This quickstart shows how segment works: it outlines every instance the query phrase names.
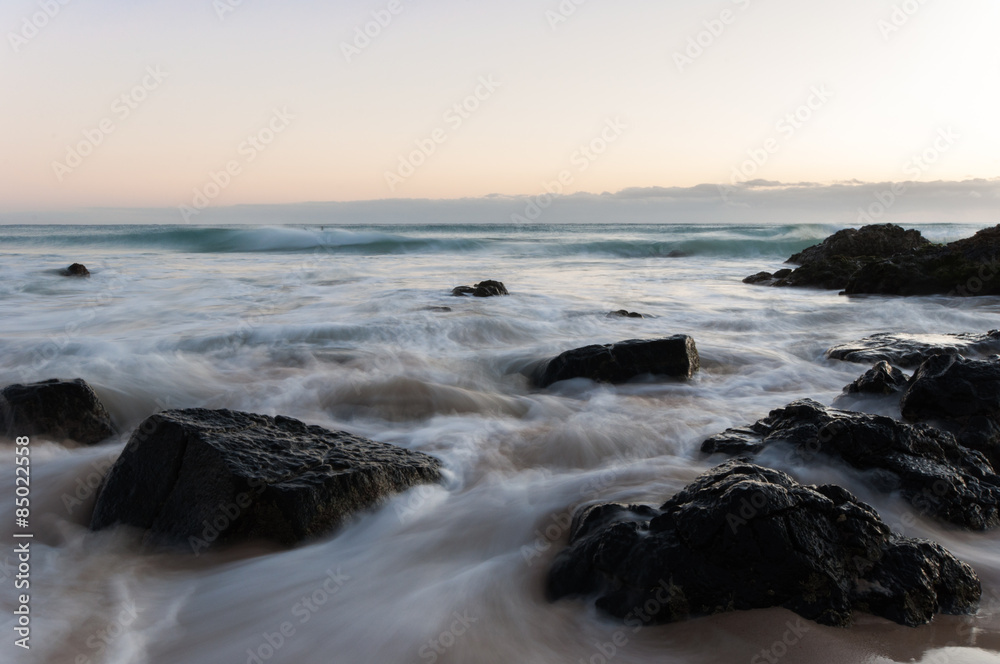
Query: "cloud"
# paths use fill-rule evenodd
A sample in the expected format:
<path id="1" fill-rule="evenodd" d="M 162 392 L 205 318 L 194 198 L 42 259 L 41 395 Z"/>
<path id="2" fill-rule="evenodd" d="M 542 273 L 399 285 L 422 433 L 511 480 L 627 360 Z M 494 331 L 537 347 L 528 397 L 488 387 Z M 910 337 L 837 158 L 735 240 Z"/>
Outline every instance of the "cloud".
<path id="1" fill-rule="evenodd" d="M 275 205 L 246 205 L 206 208 L 192 220 L 197 225 L 250 224 L 327 224 L 332 225 L 401 224 L 508 224 L 520 221 L 543 224 L 586 223 L 719 223 L 724 224 L 817 223 L 852 226 L 873 221 L 907 224 L 954 222 L 992 224 L 1000 222 L 996 200 L 1000 197 L 1000 179 L 973 179 L 958 181 L 864 183 L 856 180 L 822 184 L 809 182 L 787 183 L 759 179 L 733 186 L 705 184 L 688 187 L 634 187 L 611 193 L 579 193 L 556 196 L 544 194 L 513 196 L 494 194 L 478 198 L 444 199 L 390 199 L 344 202 L 315 202 Z M 23 213 L 0 213 L 0 223 L 84 223 L 88 224 L 145 223 L 178 224 L 184 221 L 176 208 L 91 208 L 68 211 Z"/>

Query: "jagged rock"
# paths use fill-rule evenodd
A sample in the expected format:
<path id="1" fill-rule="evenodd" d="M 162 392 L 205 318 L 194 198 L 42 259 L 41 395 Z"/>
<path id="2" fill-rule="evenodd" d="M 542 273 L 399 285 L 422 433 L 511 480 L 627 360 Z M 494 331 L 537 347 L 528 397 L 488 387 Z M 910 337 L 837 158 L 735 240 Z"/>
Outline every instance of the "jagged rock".
<path id="1" fill-rule="evenodd" d="M 623 309 L 619 310 L 610 312 L 605 316 L 608 318 L 624 317 L 631 318 L 644 318 L 643 314 L 635 312 L 630 312 Z"/>
<path id="2" fill-rule="evenodd" d="M 1000 362 L 989 360 L 973 360 L 953 355 L 937 355 L 925 361 L 916 372 L 911 383 L 903 395 L 900 406 L 903 416 L 909 420 L 951 424 L 960 444 L 982 452 L 991 462 L 995 468 L 1000 467 Z"/>
<path id="3" fill-rule="evenodd" d="M 844 388 L 844 394 L 855 395 L 859 394 L 888 395 L 900 393 L 906 388 L 909 377 L 885 361 L 881 361 L 855 381 Z"/>
<path id="4" fill-rule="evenodd" d="M 821 242 L 791 256 L 786 262 L 803 266 L 838 257 L 855 258 L 888 257 L 901 253 L 912 251 L 931 244 L 916 229 L 906 230 L 896 225 L 889 223 L 863 226 L 860 230 L 851 228 L 838 231 Z"/>
<path id="5" fill-rule="evenodd" d="M 1000 525 L 1000 477 L 982 454 L 959 445 L 952 434 L 921 424 L 908 424 L 886 417 L 827 408 L 811 399 L 803 399 L 771 412 L 767 417 L 746 428 L 730 429 L 705 441 L 701 448 L 703 453 L 754 454 L 773 444 L 787 444 L 799 458 L 814 459 L 818 455 L 840 460 L 862 472 L 875 489 L 885 492 L 896 491 L 921 513 L 973 530 L 984 530 Z"/>
<path id="6" fill-rule="evenodd" d="M 149 417 L 137 428 L 99 490 L 91 522 L 94 531 L 121 523 L 143 529 L 153 542 L 189 544 L 196 553 L 218 542 L 261 539 L 290 544 L 330 532 L 356 512 L 374 506 L 392 494 L 419 484 L 440 480 L 439 461 L 427 455 L 340 432 L 334 432 L 285 417 L 275 417 L 225 410 L 190 409 L 165 411 Z"/>
<path id="7" fill-rule="evenodd" d="M 108 412 L 91 386 L 80 378 L 70 380 L 52 379 L 36 383 L 9 385 L 0 392 L 0 433 L 12 438 L 23 436 L 44 436 L 59 440 L 68 439 L 86 445 L 98 443 L 113 435 L 115 430 Z"/>
<path id="8" fill-rule="evenodd" d="M 933 542 L 895 536 L 874 510 L 837 485 L 802 486 L 783 473 L 736 459 L 710 470 L 658 508 L 642 505 L 605 504 L 585 508 L 574 516 L 569 547 L 558 554 L 547 578 L 547 595 L 552 601 L 568 596 L 597 596 L 596 606 L 630 625 L 671 622 L 728 611 L 781 606 L 824 625 L 849 626 L 854 611 L 868 612 L 911 627 L 929 622 L 937 612 L 956 614 L 975 612 L 982 588 L 973 569 Z"/>
<path id="9" fill-rule="evenodd" d="M 940 294 L 967 296 L 1000 294 L 1000 225 L 977 232 L 974 236 L 944 245 L 929 245 L 911 253 L 895 255 L 887 259 L 866 264 L 853 274 L 844 288 L 847 294 L 927 295 Z"/>
<path id="10" fill-rule="evenodd" d="M 799 265 L 797 269 L 763 278 L 759 274 L 748 278 L 756 281 L 743 280 L 747 283 L 766 283 L 776 286 L 816 287 L 830 289 L 842 289 L 846 287 L 850 279 L 862 266 L 897 255 L 910 253 L 931 244 L 917 230 L 907 230 L 892 224 L 879 224 L 841 230 L 817 244 L 791 256 L 787 262 Z"/>
<path id="11" fill-rule="evenodd" d="M 533 379 L 538 386 L 546 387 L 556 382 L 572 378 L 587 378 L 600 382 L 621 383 L 643 374 L 650 374 L 689 378 L 700 368 L 700 362 L 694 339 L 686 335 L 675 335 L 670 337 L 647 340 L 634 339 L 606 345 L 593 345 L 564 352 L 555 358 L 544 363 L 534 372 Z"/>
<path id="12" fill-rule="evenodd" d="M 90 272 L 83 264 L 75 263 L 62 270 L 62 276 L 85 277 L 90 277 Z"/>
<path id="13" fill-rule="evenodd" d="M 457 296 L 464 296 L 469 295 L 477 297 L 504 296 L 509 294 L 504 284 L 498 281 L 491 280 L 487 280 L 478 283 L 473 286 L 461 286 L 455 287 L 452 291 L 452 295 Z"/>
<path id="14" fill-rule="evenodd" d="M 853 362 L 870 363 L 885 361 L 902 368 L 913 368 L 935 355 L 943 354 L 952 355 L 984 355 L 997 352 L 1000 348 L 1000 330 L 994 330 L 984 334 L 969 333 L 936 335 L 922 334 L 895 334 L 883 333 L 873 335 L 852 343 L 838 345 L 827 351 L 827 358 Z"/>

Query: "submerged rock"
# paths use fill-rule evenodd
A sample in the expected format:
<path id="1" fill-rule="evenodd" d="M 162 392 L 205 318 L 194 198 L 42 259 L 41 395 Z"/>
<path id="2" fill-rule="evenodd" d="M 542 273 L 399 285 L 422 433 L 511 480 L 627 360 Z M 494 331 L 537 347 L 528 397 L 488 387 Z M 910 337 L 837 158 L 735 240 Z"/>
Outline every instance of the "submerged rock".
<path id="1" fill-rule="evenodd" d="M 1000 362 L 993 360 L 973 360 L 953 355 L 938 355 L 929 359 L 920 366 L 904 394 L 900 405 L 903 416 L 909 420 L 952 424 L 959 442 L 967 447 L 983 452 L 995 468 L 1000 466 Z"/>
<path id="2" fill-rule="evenodd" d="M 810 460 L 819 455 L 841 460 L 853 468 L 868 472 L 863 475 L 880 492 L 896 491 L 921 513 L 973 530 L 984 530 L 1000 525 L 1000 479 L 983 455 L 960 445 L 952 434 L 922 424 L 912 425 L 886 417 L 827 408 L 811 399 L 803 399 L 773 411 L 765 418 L 746 428 L 730 429 L 705 441 L 701 448 L 703 453 L 754 454 L 773 444 L 787 444 L 793 449 L 798 458 Z"/>
<path id="3" fill-rule="evenodd" d="M 16 384 L 5 387 L 0 393 L 0 433 L 10 438 L 38 435 L 60 440 L 69 439 L 85 445 L 98 443 L 113 435 L 115 430 L 108 412 L 91 386 L 80 378 L 69 380 L 53 379 L 31 384 Z"/>
<path id="4" fill-rule="evenodd" d="M 641 319 L 645 317 L 643 314 L 635 312 L 630 312 L 625 309 L 609 312 L 606 316 L 606 318 L 616 318 L 620 317 L 627 318 L 637 318 Z"/>
<path id="5" fill-rule="evenodd" d="M 556 382 L 572 378 L 587 378 L 598 382 L 621 383 L 643 374 L 665 375 L 675 377 L 690 378 L 701 366 L 694 339 L 686 335 L 675 335 L 670 337 L 647 340 L 634 339 L 606 345 L 593 345 L 568 351 L 541 365 L 534 373 L 533 380 L 539 387 L 546 387 Z"/>
<path id="6" fill-rule="evenodd" d="M 829 349 L 826 354 L 827 358 L 862 363 L 870 363 L 885 361 L 902 368 L 913 368 L 935 355 L 985 355 L 1000 351 L 1000 330 L 994 330 L 984 334 L 971 333 L 934 335 L 926 334 L 896 334 L 882 333 L 873 335 L 852 343 L 842 344 Z"/>
<path id="7" fill-rule="evenodd" d="M 90 272 L 83 264 L 75 263 L 62 270 L 62 276 L 85 277 L 90 277 Z"/>
<path id="8" fill-rule="evenodd" d="M 137 428 L 100 488 L 90 524 L 94 531 L 121 523 L 146 530 L 151 540 L 167 543 L 188 543 L 196 553 L 218 541 L 232 542 L 249 539 L 264 539 L 288 545 L 332 531 L 353 514 L 415 485 L 440 481 L 440 462 L 431 456 L 340 432 L 334 432 L 285 417 L 275 417 L 225 410 L 188 409 L 161 412 L 148 418 Z"/>
<path id="9" fill-rule="evenodd" d="M 803 486 L 783 473 L 736 459 L 710 470 L 658 508 L 644 505 L 605 504 L 585 508 L 574 516 L 569 546 L 556 557 L 547 579 L 547 595 L 553 601 L 567 596 L 596 595 L 596 606 L 631 625 L 671 622 L 728 611 L 781 606 L 824 625 L 849 626 L 854 611 L 868 612 L 911 627 L 929 622 L 936 613 L 964 614 L 976 611 L 982 589 L 975 571 L 936 543 L 893 535 L 874 510 L 837 485 Z"/>
<path id="10" fill-rule="evenodd" d="M 851 395 L 868 394 L 885 396 L 903 392 L 909 380 L 908 376 L 885 361 L 881 361 L 852 383 L 843 388 L 844 394 Z"/>
<path id="11" fill-rule="evenodd" d="M 457 296 L 463 296 L 470 295 L 476 297 L 482 297 L 501 296 L 510 295 L 503 283 L 495 280 L 487 280 L 478 283 L 472 286 L 461 286 L 455 287 L 452 291 L 452 295 Z"/>

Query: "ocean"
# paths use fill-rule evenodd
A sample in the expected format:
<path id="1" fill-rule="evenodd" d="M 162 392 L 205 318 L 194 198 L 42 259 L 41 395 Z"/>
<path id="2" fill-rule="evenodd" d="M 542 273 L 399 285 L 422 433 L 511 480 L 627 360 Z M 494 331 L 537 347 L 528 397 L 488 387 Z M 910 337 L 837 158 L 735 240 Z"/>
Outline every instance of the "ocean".
<path id="1" fill-rule="evenodd" d="M 824 462 L 800 465 L 779 456 L 761 459 L 807 483 L 839 483 L 873 506 L 898 533 L 936 540 L 975 568 L 983 582 L 983 607 L 972 617 L 938 616 L 931 625 L 912 629 L 860 613 L 851 629 L 823 627 L 780 608 L 733 613 L 634 630 L 599 614 L 587 600 L 545 601 L 543 589 L 549 562 L 566 543 L 568 515 L 583 504 L 614 501 L 660 504 L 713 464 L 698 453 L 702 440 L 729 427 L 747 424 L 796 399 L 808 397 L 827 404 L 869 367 L 824 359 L 826 348 L 879 332 L 983 332 L 1000 327 L 998 298 L 840 296 L 835 292 L 744 285 L 743 276 L 779 269 L 787 257 L 839 229 L 821 225 L 769 225 L 283 226 L 278 218 L 270 227 L 122 226 L 0 226 L 0 385 L 79 376 L 95 387 L 123 434 L 95 447 L 72 447 L 39 438 L 32 441 L 32 661 L 59 663 L 476 663 L 941 662 L 1000 662 L 1000 532 L 965 533 L 929 520 L 910 521 L 902 500 L 874 492 L 852 472 Z M 87 530 L 95 486 L 138 423 L 158 410 L 191 407 L 226 408 L 290 417 L 432 454 L 446 466 L 443 485 L 411 489 L 325 538 L 290 549 L 253 545 L 198 556 L 143 549 L 133 532 Z M 579 346 L 680 333 L 695 337 L 703 367 L 691 381 L 644 378 L 617 387 L 573 379 L 544 390 L 531 387 L 523 373 L 537 361 Z M 13 641 L 13 553 L 0 551 L 2 633 Z M 450 289 L 486 279 L 505 282 L 509 298 L 452 298 Z M 917 226 L 930 240 L 947 241 L 969 236 L 982 226 L 939 224 Z M 3 454 L 3 495 L 13 500 L 13 454 Z M 64 278 L 57 272 L 74 261 L 88 265 L 90 279 Z M 643 319 L 606 317 L 619 308 L 642 313 Z"/>

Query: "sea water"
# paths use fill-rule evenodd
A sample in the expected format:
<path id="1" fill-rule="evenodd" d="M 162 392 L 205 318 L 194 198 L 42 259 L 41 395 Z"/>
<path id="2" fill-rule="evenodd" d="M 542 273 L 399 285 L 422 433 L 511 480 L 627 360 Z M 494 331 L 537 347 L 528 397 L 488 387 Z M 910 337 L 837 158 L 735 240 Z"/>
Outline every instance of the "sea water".
<path id="1" fill-rule="evenodd" d="M 981 332 L 1000 327 L 1000 299 L 845 297 L 833 291 L 745 286 L 743 276 L 782 268 L 786 257 L 838 230 L 822 226 L 613 225 L 288 227 L 115 226 L 0 226 L 0 384 L 81 377 L 96 388 L 122 434 L 95 447 L 32 439 L 32 647 L 28 661 L 63 663 L 371 663 L 922 662 L 1000 662 L 1000 533 L 965 533 L 913 515 L 899 498 L 873 493 L 854 473 L 831 462 L 796 466 L 786 455 L 765 460 L 804 482 L 839 482 L 870 504 L 900 533 L 935 539 L 975 567 L 984 584 L 982 608 L 975 617 L 943 617 L 915 630 L 859 613 L 851 629 L 824 628 L 781 608 L 724 614 L 666 626 L 626 627 L 602 615 L 585 599 L 547 603 L 542 589 L 549 562 L 568 540 L 568 519 L 580 505 L 609 501 L 661 503 L 714 463 L 698 453 L 701 441 L 727 427 L 745 425 L 796 399 L 808 397 L 828 404 L 868 366 L 827 360 L 825 349 L 878 332 Z M 257 544 L 201 555 L 143 550 L 135 532 L 87 530 L 96 485 L 139 421 L 159 410 L 190 407 L 227 408 L 290 417 L 432 454 L 447 468 L 443 485 L 411 489 L 328 536 L 290 550 Z M 577 346 L 681 333 L 695 337 L 703 367 L 691 381 L 647 378 L 616 387 L 573 379 L 539 391 L 524 376 L 533 363 Z M 13 661 L 14 557 L 10 546 L 0 550 L 0 575 L 3 579 L 0 660 Z M 501 279 L 512 295 L 487 299 L 451 297 L 451 287 Z M 970 236 L 978 227 L 942 224 L 919 227 L 933 241 Z M 13 511 L 13 449 L 0 456 L 1 490 Z M 88 265 L 90 279 L 63 278 L 58 271 L 74 261 Z M 643 319 L 606 317 L 618 308 L 643 313 Z"/>

